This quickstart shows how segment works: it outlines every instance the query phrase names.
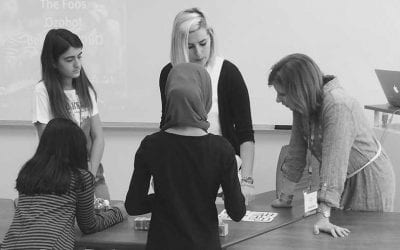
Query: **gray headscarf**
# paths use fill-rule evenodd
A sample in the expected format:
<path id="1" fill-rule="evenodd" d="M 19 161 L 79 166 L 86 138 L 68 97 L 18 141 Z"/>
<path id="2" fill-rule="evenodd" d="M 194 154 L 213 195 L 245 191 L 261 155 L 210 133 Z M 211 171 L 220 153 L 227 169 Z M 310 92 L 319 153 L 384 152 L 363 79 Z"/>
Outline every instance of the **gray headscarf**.
<path id="1" fill-rule="evenodd" d="M 172 127 L 179 126 L 188 126 L 200 128 L 206 131 L 209 127 L 209 123 L 207 120 L 207 115 L 210 110 L 212 102 L 212 92 L 210 76 L 204 67 L 200 65 L 192 63 L 182 63 L 173 67 L 168 76 L 165 89 L 166 103 L 166 110 L 165 123 L 161 129 L 165 130 Z"/>

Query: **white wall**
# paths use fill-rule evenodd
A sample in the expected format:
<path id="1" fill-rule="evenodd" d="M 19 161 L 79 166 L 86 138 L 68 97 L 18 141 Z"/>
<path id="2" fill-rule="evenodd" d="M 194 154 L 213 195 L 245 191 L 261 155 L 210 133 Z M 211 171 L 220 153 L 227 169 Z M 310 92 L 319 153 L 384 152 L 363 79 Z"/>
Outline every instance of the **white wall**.
<path id="1" fill-rule="evenodd" d="M 103 121 L 116 122 L 158 122 L 160 117 L 160 101 L 158 80 L 161 68 L 169 61 L 169 51 L 173 19 L 178 12 L 186 8 L 196 6 L 204 10 L 216 34 L 219 54 L 235 63 L 246 81 L 252 105 L 253 123 L 258 124 L 290 124 L 292 115 L 289 110 L 275 103 L 275 91 L 267 86 L 267 75 L 272 64 L 287 54 L 298 52 L 308 54 L 319 64 L 324 73 L 338 75 L 344 88 L 362 104 L 372 104 L 386 102 L 374 72 L 374 68 L 400 69 L 400 0 L 337 0 L 333 1 L 305 0 L 167 0 L 75 0 L 71 1 L 53 0 L 0 0 L 0 120 L 30 120 L 31 88 L 40 79 L 39 57 L 45 33 L 52 27 L 63 26 L 79 34 L 84 43 L 84 66 L 99 95 L 99 104 Z M 48 20 L 62 20 L 67 18 L 77 22 L 52 22 Z M 75 7 L 64 6 L 64 2 L 75 3 Z"/>
<path id="2" fill-rule="evenodd" d="M 105 167 L 106 177 L 109 187 L 112 199 L 124 200 L 133 170 L 133 163 L 134 155 L 140 143 L 144 136 L 153 132 L 148 129 L 110 128 L 104 128 L 106 145 L 102 163 Z M 16 198 L 17 194 L 14 188 L 17 175 L 20 168 L 33 154 L 37 144 L 37 136 L 33 126 L 0 126 L 0 198 Z M 288 143 L 290 131 L 271 131 L 256 131 L 255 136 L 256 142 L 256 146 L 254 170 L 254 175 L 257 193 L 275 189 L 275 173 L 276 163 L 281 146 Z"/>

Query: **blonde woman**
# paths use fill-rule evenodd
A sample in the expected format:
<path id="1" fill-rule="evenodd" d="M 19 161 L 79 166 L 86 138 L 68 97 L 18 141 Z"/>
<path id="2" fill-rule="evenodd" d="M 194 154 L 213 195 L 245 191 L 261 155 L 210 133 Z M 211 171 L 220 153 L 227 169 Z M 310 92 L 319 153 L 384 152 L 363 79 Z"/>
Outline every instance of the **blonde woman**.
<path id="1" fill-rule="evenodd" d="M 231 62 L 216 55 L 215 44 L 215 35 L 213 30 L 208 24 L 205 16 L 203 12 L 196 8 L 192 8 L 179 12 L 175 18 L 173 26 L 170 56 L 171 62 L 164 67 L 161 72 L 159 81 L 162 104 L 162 112 L 160 128 L 164 125 L 165 121 L 166 99 L 165 88 L 167 77 L 173 66 L 182 63 L 189 62 L 198 64 L 206 68 L 211 77 L 212 87 L 212 94 L 213 104 L 208 115 L 208 120 L 210 124 L 209 132 L 217 135 L 221 135 L 227 139 L 233 146 L 237 156 L 240 156 L 241 166 L 241 186 L 247 202 L 253 199 L 254 189 L 253 171 L 254 151 L 254 134 L 252 122 L 249 97 L 247 88 L 243 78 L 237 67 Z"/>

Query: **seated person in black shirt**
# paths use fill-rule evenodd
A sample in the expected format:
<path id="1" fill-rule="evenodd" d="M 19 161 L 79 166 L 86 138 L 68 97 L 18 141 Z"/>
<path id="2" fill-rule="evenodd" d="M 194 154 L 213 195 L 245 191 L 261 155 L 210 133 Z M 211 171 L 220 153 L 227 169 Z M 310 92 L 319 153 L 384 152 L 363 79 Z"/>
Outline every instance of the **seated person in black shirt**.
<path id="1" fill-rule="evenodd" d="M 207 115 L 211 106 L 212 91 L 210 77 L 204 67 L 191 63 L 184 63 L 174 66 L 168 76 L 165 92 L 166 96 L 166 113 L 165 122 L 160 131 L 145 137 L 136 153 L 134 165 L 134 170 L 129 189 L 126 197 L 125 206 L 129 214 L 136 215 L 152 212 L 147 244 L 147 249 L 221 249 L 218 230 L 218 215 L 215 203 L 218 189 L 221 184 L 225 197 L 225 207 L 229 216 L 235 221 L 240 221 L 246 212 L 245 201 L 241 191 L 234 150 L 230 143 L 223 137 L 207 133 L 209 126 Z M 152 175 L 154 179 L 154 194 L 148 194 L 150 179 Z"/>

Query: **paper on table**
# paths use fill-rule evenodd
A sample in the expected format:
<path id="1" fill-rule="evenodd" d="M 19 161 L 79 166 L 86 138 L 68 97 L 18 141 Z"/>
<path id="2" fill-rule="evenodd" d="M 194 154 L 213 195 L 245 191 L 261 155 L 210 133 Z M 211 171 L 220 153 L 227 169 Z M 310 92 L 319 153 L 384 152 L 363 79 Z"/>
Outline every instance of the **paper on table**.
<path id="1" fill-rule="evenodd" d="M 244 217 L 243 216 L 242 221 L 255 222 L 270 222 L 279 214 L 272 212 L 246 211 L 246 213 Z M 221 219 L 224 220 L 231 220 L 231 219 L 228 215 L 225 209 L 217 216 Z"/>

